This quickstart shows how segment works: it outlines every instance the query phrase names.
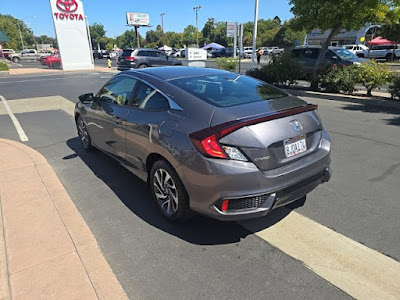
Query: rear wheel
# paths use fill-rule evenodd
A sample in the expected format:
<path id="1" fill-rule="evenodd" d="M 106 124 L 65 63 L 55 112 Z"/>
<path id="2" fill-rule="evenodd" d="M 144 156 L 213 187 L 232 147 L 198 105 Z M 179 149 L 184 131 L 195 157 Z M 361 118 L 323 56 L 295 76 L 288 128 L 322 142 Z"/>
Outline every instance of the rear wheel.
<path id="1" fill-rule="evenodd" d="M 150 176 L 150 187 L 153 198 L 157 207 L 164 217 L 166 217 L 169 221 L 178 222 L 183 222 L 189 219 L 191 215 L 191 211 L 189 205 L 189 198 L 182 182 L 176 172 L 170 164 L 163 160 L 156 161 L 151 169 Z"/>
<path id="2" fill-rule="evenodd" d="M 53 68 L 57 68 L 60 67 L 60 63 L 56 62 L 53 62 L 52 65 Z"/>
<path id="3" fill-rule="evenodd" d="M 387 54 L 385 58 L 387 62 L 388 61 L 391 61 L 396 59 L 396 56 L 393 54 Z"/>
<path id="4" fill-rule="evenodd" d="M 17 63 L 21 60 L 17 57 L 13 57 L 15 58 L 12 58 L 12 61 L 15 63 Z"/>
<path id="5" fill-rule="evenodd" d="M 140 64 L 138 68 L 141 69 L 142 69 L 149 67 L 145 64 Z"/>
<path id="6" fill-rule="evenodd" d="M 88 151 L 93 149 L 91 139 L 87 130 L 86 125 L 83 119 L 79 116 L 77 120 L 77 126 L 78 134 L 80 138 L 83 148 Z"/>

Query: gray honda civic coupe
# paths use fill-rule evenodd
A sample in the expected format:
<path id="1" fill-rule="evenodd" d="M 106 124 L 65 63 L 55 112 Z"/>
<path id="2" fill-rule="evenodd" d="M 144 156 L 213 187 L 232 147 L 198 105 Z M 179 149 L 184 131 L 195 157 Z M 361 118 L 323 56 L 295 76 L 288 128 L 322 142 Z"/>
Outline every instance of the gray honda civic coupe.
<path id="1" fill-rule="evenodd" d="M 328 181 L 331 177 L 330 158 L 331 142 L 317 112 L 317 107 L 261 81 L 250 77 L 216 69 L 183 67 L 163 67 L 124 71 L 117 74 L 106 83 L 97 94 L 89 93 L 80 96 L 75 108 L 75 118 L 79 137 L 85 150 L 97 148 L 114 158 L 138 177 L 147 182 L 156 206 L 164 217 L 172 221 L 183 221 L 189 218 L 193 211 L 222 220 L 238 220 L 264 216 L 273 209 L 301 199 L 320 184 Z"/>

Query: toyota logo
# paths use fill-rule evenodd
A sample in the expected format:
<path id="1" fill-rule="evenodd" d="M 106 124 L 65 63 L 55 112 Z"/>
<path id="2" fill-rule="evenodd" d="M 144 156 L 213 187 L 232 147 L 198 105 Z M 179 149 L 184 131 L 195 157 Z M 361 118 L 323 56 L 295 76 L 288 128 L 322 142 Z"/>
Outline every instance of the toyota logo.
<path id="1" fill-rule="evenodd" d="M 56 4 L 59 10 L 66 12 L 74 12 L 76 11 L 78 7 L 78 2 L 77 4 L 76 0 L 57 0 L 57 2 Z"/>
<path id="2" fill-rule="evenodd" d="M 298 120 L 293 120 L 289 122 L 291 127 L 294 130 L 292 131 L 298 132 L 302 130 L 303 130 L 303 128 L 301 124 Z"/>

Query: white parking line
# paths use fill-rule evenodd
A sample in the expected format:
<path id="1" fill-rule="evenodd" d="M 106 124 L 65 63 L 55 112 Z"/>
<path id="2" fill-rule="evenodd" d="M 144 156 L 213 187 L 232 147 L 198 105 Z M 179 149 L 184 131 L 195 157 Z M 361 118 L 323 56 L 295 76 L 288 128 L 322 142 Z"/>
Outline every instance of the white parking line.
<path id="1" fill-rule="evenodd" d="M 292 257 L 303 262 L 305 266 L 326 280 L 357 299 L 400 299 L 400 263 L 384 255 L 305 217 L 291 210 L 287 216 L 275 224 L 267 228 L 259 225 L 262 220 L 239 222 L 243 226 L 270 244 Z"/>
<path id="2" fill-rule="evenodd" d="M 21 141 L 25 142 L 28 141 L 28 137 L 26 135 L 19 122 L 11 110 L 6 99 L 2 96 L 0 94 L 0 98 L 3 104 L 13 123 L 18 133 L 21 140 Z"/>

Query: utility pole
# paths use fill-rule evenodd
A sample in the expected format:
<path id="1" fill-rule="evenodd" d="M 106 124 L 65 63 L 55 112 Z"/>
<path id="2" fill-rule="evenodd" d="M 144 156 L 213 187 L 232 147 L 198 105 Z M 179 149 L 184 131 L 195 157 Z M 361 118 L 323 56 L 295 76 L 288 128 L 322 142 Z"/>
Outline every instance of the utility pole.
<path id="1" fill-rule="evenodd" d="M 256 46 L 257 31 L 258 15 L 259 0 L 255 0 L 255 9 L 254 20 L 253 37 L 252 52 L 252 56 L 251 69 L 253 70 L 255 67 Z"/>
<path id="2" fill-rule="evenodd" d="M 164 12 L 159 16 L 161 16 L 162 28 L 162 37 L 163 47 L 165 47 L 165 43 L 164 28 L 164 20 L 165 12 Z"/>
<path id="3" fill-rule="evenodd" d="M 26 49 L 25 48 L 23 41 L 22 34 L 19 22 L 20 22 L 18 19 L 17 24 L 19 29 L 19 33 L 21 41 L 22 46 L 22 50 Z"/>
<path id="4" fill-rule="evenodd" d="M 196 35 L 197 47 L 199 47 L 198 34 L 198 12 L 201 8 L 203 6 L 195 6 L 197 7 L 193 7 L 194 12 L 195 10 L 196 18 Z"/>

